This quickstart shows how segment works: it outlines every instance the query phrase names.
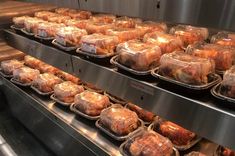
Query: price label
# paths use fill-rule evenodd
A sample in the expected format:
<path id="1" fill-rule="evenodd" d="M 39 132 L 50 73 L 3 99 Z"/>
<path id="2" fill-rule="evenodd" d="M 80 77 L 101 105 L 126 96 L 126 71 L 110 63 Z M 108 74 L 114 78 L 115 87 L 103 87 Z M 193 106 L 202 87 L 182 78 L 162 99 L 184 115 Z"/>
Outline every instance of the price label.
<path id="1" fill-rule="evenodd" d="M 38 35 L 42 37 L 47 37 L 47 32 L 43 29 L 38 29 Z"/>
<path id="2" fill-rule="evenodd" d="M 82 43 L 81 48 L 82 51 L 90 52 L 91 53 L 96 54 L 96 49 L 95 45 L 86 43 Z"/>

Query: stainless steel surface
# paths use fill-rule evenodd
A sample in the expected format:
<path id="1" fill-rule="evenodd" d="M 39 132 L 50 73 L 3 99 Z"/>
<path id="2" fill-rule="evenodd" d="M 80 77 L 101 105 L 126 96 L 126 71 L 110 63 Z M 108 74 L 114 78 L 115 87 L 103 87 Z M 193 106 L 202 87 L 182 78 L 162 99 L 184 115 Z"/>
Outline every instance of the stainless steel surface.
<path id="1" fill-rule="evenodd" d="M 235 137 L 234 130 L 235 132 L 235 111 L 221 106 L 222 104 L 211 96 L 209 91 L 195 94 L 195 93 L 173 85 L 174 84 L 160 82 L 153 78 L 149 78 L 139 79 L 139 77 L 134 77 L 125 73 L 118 72 L 114 69 L 102 66 L 72 55 L 39 43 L 7 31 L 4 33 L 8 43 L 14 47 L 43 60 L 48 63 L 66 71 L 72 73 L 74 73 L 84 81 L 92 83 L 103 90 L 123 99 L 134 103 L 145 109 L 153 112 L 160 116 L 176 123 L 190 130 L 195 132 L 199 135 L 222 145 L 235 149 L 235 139 L 230 139 Z M 68 62 L 70 68 L 64 68 L 64 62 Z"/>
<path id="2" fill-rule="evenodd" d="M 88 155 L 120 155 L 118 149 L 119 143 L 116 142 L 104 136 L 95 128 L 95 123 L 91 122 L 79 117 L 74 114 L 67 108 L 54 103 L 48 96 L 47 98 L 38 95 L 30 89 L 22 88 L 17 87 L 8 80 L 2 77 L 0 78 L 3 83 L 3 89 L 12 112 L 16 117 L 44 143 L 53 151 L 58 155 L 79 155 L 83 154 Z"/>

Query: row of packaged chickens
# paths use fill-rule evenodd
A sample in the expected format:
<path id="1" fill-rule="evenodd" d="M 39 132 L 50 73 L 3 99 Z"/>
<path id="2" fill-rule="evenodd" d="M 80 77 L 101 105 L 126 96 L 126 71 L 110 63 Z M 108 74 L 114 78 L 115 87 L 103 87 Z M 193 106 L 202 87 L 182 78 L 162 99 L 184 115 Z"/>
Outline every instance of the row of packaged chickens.
<path id="1" fill-rule="evenodd" d="M 7 77 L 12 77 L 13 81 L 24 86 L 28 84 L 34 87 L 39 94 L 43 95 L 47 95 L 51 94 L 52 99 L 59 103 L 70 107 L 71 111 L 76 113 L 91 120 L 97 120 L 96 125 L 99 128 L 115 139 L 121 141 L 127 140 L 120 147 L 121 152 L 128 155 L 137 156 L 143 155 L 147 156 L 164 155 L 168 156 L 172 155 L 177 155 L 177 150 L 173 149 L 186 150 L 196 144 L 201 138 L 194 133 L 187 130 L 171 122 L 167 121 L 155 116 L 154 114 L 143 109 L 133 104 L 125 102 L 122 100 L 107 93 L 103 94 L 101 91 L 90 84 L 85 84 L 86 89 L 90 90 L 85 90 L 81 83 L 80 79 L 64 72 L 59 70 L 58 69 L 30 56 L 25 56 L 24 61 L 13 60 L 1 61 L 1 73 Z M 233 156 L 235 153 L 227 148 L 218 147 L 221 156 Z M 120 101 L 121 105 L 112 103 L 112 102 Z M 150 125 L 149 128 L 143 128 L 144 125 Z M 192 154 L 200 154 L 196 152 Z M 91 87 L 92 89 L 86 88 Z"/>

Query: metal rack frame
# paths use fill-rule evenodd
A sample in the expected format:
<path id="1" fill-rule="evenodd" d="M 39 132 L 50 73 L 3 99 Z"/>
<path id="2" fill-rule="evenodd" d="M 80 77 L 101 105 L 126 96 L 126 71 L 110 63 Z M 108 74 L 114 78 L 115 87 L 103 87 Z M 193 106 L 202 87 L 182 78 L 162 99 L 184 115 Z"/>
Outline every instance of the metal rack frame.
<path id="1" fill-rule="evenodd" d="M 133 77 L 127 74 L 120 72 L 115 68 L 105 67 L 82 58 L 73 53 L 64 52 L 55 48 L 50 45 L 46 45 L 15 33 L 9 30 L 5 30 L 4 37 L 7 43 L 13 47 L 44 61 L 60 69 L 72 74 L 76 75 L 84 81 L 92 83 L 98 87 L 114 95 L 137 104 L 138 105 L 143 108 L 151 111 L 162 117 L 174 122 L 190 130 L 195 132 L 199 135 L 224 146 L 235 149 L 235 139 L 230 139 L 235 137 L 234 130 L 235 132 L 235 111 L 220 106 L 220 102 L 215 100 L 209 93 L 209 91 L 197 94 L 187 92 L 182 88 L 177 88 L 170 84 L 163 84 L 156 79 L 152 82 L 142 80 L 138 79 L 138 77 Z"/>

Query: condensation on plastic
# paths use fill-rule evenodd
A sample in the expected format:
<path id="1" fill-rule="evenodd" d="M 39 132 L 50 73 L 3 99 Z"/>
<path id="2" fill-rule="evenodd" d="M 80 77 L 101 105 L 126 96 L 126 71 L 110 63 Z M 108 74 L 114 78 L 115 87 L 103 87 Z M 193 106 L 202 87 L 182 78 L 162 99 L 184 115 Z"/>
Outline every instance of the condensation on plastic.
<path id="1" fill-rule="evenodd" d="M 11 60 L 2 61 L 1 64 L 1 70 L 4 74 L 9 75 L 13 75 L 13 71 L 16 69 L 24 66 L 24 62 L 16 60 L 17 59 L 13 59 Z"/>
<path id="2" fill-rule="evenodd" d="M 24 66 L 19 68 L 18 68 L 13 71 L 13 78 L 19 82 L 23 84 L 31 83 L 34 79 L 35 80 L 40 73 L 39 70 L 30 68 L 31 67 Z"/>

